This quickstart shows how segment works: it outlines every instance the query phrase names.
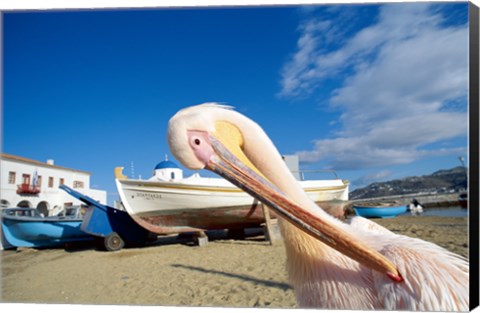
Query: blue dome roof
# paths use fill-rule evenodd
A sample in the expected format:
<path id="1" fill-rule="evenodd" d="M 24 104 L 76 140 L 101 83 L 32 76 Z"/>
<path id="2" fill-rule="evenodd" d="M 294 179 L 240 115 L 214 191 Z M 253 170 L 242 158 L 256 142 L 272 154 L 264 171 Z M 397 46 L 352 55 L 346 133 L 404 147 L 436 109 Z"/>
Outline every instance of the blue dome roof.
<path id="1" fill-rule="evenodd" d="M 176 164 L 170 161 L 162 161 L 156 165 L 155 170 L 159 169 L 172 168 L 179 168 Z"/>

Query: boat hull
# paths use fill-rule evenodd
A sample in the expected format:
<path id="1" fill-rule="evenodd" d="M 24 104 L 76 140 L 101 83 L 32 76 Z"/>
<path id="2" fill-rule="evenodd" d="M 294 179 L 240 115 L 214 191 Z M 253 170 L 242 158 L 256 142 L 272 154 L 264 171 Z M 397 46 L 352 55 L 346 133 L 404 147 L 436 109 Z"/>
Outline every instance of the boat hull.
<path id="1" fill-rule="evenodd" d="M 211 229 L 235 229 L 260 226 L 265 220 L 260 202 L 241 190 L 233 186 L 190 185 L 186 184 L 169 182 L 157 182 L 123 179 L 117 179 L 116 183 L 120 198 L 126 210 L 137 223 L 152 232 L 159 234 L 164 234 L 188 232 Z M 306 186 L 305 190 L 314 201 L 322 205 L 325 209 L 330 210 L 336 214 L 343 215 L 343 209 L 348 199 L 348 185 L 344 184 L 341 180 L 337 180 L 335 185 L 327 184 L 323 187 Z M 271 215 L 275 217 L 273 211 Z"/>
<path id="2" fill-rule="evenodd" d="M 395 217 L 406 212 L 407 212 L 407 208 L 406 204 L 401 206 L 353 206 L 354 212 L 359 216 L 370 218 L 390 218 Z"/>
<path id="3" fill-rule="evenodd" d="M 6 217 L 2 216 L 2 229 L 3 237 L 6 248 L 10 247 L 50 247 L 59 246 L 71 242 L 93 240 L 93 237 L 80 230 L 80 227 L 82 223 L 82 219 L 61 219 L 45 218 L 23 217 Z"/>

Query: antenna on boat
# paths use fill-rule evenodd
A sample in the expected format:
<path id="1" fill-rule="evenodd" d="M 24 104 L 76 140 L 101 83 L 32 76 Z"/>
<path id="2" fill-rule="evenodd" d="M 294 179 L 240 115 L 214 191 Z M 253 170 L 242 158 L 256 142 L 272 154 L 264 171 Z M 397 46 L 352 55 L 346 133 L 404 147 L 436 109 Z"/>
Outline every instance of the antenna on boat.
<path id="1" fill-rule="evenodd" d="M 134 163 L 135 162 L 131 161 L 131 178 L 135 179 L 133 178 L 135 178 L 134 171 Z"/>

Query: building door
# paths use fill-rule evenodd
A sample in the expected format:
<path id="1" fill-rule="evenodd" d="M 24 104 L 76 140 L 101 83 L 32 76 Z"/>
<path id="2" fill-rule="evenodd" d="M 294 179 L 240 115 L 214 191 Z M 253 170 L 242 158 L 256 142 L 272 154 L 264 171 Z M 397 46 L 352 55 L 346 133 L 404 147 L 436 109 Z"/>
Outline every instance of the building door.
<path id="1" fill-rule="evenodd" d="M 41 201 L 37 206 L 37 210 L 44 216 L 49 216 L 49 206 L 48 202 L 44 201 Z"/>

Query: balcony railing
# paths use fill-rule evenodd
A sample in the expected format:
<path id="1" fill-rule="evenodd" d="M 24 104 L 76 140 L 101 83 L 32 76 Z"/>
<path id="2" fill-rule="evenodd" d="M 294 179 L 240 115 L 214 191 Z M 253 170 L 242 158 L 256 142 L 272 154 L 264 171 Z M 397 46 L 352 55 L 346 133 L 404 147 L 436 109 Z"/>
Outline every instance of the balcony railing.
<path id="1" fill-rule="evenodd" d="M 19 184 L 21 185 L 17 185 L 17 189 L 16 193 L 19 194 L 36 194 L 40 193 L 40 189 L 39 187 L 27 184 Z"/>

